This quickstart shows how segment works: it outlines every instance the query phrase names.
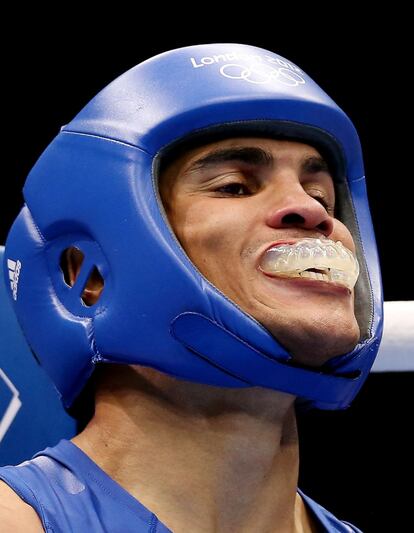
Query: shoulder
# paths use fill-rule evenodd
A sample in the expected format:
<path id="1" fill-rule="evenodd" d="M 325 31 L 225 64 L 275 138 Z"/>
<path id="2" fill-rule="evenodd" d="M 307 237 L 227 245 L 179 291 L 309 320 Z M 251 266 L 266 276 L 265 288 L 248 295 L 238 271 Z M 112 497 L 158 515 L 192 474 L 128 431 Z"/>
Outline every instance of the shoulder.
<path id="1" fill-rule="evenodd" d="M 2 533 L 32 533 L 45 532 L 40 519 L 36 512 L 31 506 L 24 502 L 12 488 L 4 482 L 0 480 L 0 520 Z"/>

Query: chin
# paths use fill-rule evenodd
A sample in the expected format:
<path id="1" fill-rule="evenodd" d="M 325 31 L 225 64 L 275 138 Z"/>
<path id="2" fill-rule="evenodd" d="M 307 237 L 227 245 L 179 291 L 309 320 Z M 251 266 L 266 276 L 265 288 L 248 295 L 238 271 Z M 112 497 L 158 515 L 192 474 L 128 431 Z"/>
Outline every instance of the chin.
<path id="1" fill-rule="evenodd" d="M 349 346 L 349 348 L 345 348 L 338 350 L 327 351 L 326 349 L 319 351 L 315 348 L 306 352 L 307 353 L 302 352 L 296 353 L 290 352 L 292 355 L 294 361 L 303 365 L 311 367 L 320 367 L 328 361 L 336 356 L 343 355 L 353 350 L 357 343 L 356 343 Z"/>
<path id="2" fill-rule="evenodd" d="M 263 324 L 275 338 L 292 356 L 296 362 L 307 366 L 317 367 L 322 365 L 334 357 L 351 352 L 359 342 L 360 336 L 360 329 L 354 316 L 348 318 L 344 316 L 334 319 L 319 316 L 307 321 L 301 322 L 297 319 L 286 317 L 284 323 Z"/>
<path id="3" fill-rule="evenodd" d="M 317 367 L 321 366 L 328 361 L 336 356 L 343 355 L 350 352 L 355 348 L 359 341 L 360 336 L 359 328 L 351 338 L 349 330 L 347 332 L 346 338 L 339 336 L 335 336 L 335 338 L 329 338 L 322 343 L 321 343 L 320 339 L 314 339 L 313 342 L 307 342 L 305 345 L 295 342 L 291 349 L 288 349 L 295 361 L 306 366 Z"/>

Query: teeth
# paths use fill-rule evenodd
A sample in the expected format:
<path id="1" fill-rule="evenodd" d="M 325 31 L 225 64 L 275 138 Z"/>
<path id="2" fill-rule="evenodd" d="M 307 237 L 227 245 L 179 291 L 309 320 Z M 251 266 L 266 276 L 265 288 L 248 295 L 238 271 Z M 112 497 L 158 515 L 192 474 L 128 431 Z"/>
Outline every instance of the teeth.
<path id="1" fill-rule="evenodd" d="M 325 274 L 312 272 L 305 271 L 300 273 L 300 277 L 302 277 L 311 279 L 315 279 L 323 281 L 330 281 L 330 279 L 329 275 Z"/>
<path id="2" fill-rule="evenodd" d="M 263 271 L 270 274 L 276 273 L 280 276 L 295 277 L 303 277 L 342 284 L 352 290 L 359 275 L 359 266 L 356 258 L 352 252 L 343 246 L 340 241 L 335 242 L 328 239 L 321 240 L 305 238 L 292 245 L 285 244 L 269 249 L 263 257 L 260 267 Z M 306 269 L 314 269 L 323 270 L 324 273 L 310 272 Z"/>

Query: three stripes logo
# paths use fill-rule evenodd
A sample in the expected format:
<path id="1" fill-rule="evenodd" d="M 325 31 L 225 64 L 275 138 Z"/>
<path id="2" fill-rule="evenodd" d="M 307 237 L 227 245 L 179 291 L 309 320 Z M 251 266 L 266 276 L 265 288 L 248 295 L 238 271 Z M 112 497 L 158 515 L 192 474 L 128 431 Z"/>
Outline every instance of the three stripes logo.
<path id="1" fill-rule="evenodd" d="M 8 259 L 7 261 L 9 273 L 10 284 L 14 300 L 17 300 L 17 292 L 19 277 L 21 269 L 21 263 L 19 260 L 15 261 Z"/>

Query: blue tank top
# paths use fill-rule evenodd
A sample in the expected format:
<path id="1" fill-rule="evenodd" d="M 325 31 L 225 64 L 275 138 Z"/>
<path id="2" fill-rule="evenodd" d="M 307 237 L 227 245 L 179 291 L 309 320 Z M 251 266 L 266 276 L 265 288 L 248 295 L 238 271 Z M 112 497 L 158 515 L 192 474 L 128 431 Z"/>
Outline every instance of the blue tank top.
<path id="1" fill-rule="evenodd" d="M 47 448 L 35 454 L 32 459 L 15 466 L 0 467 L 0 479 L 7 483 L 24 501 L 35 509 L 43 525 L 44 531 L 52 533 L 77 533 L 88 531 L 95 533 L 171 533 L 171 530 L 161 523 L 156 516 L 103 471 L 95 462 L 71 441 L 63 439 L 56 446 Z M 341 521 L 298 489 L 298 490 L 321 532 L 338 533 L 362 533 L 359 529 L 347 522 Z"/>

